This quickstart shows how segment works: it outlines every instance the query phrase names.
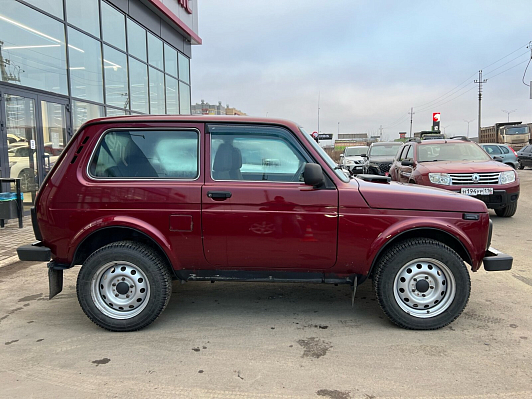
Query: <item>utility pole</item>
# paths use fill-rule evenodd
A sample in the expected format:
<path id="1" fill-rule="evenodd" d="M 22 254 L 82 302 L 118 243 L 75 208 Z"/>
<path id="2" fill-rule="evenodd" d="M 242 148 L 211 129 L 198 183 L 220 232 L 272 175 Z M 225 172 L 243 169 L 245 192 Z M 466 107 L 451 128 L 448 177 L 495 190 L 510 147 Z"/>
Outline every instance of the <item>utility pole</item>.
<path id="1" fill-rule="evenodd" d="M 339 130 L 340 122 L 338 122 L 338 138 L 339 136 Z"/>
<path id="2" fill-rule="evenodd" d="M 413 116 L 415 113 L 413 111 L 413 107 L 411 107 L 411 111 L 409 112 L 410 116 L 410 137 L 409 135 L 410 139 L 412 136 L 412 128 L 413 120 Z"/>
<path id="3" fill-rule="evenodd" d="M 512 113 L 516 111 L 516 109 L 515 109 L 511 111 L 503 110 L 501 111 L 508 114 L 508 123 L 509 121 L 509 115 Z"/>
<path id="4" fill-rule="evenodd" d="M 320 131 L 319 126 L 320 119 L 319 121 L 320 107 L 320 93 L 319 91 L 318 100 L 318 116 L 317 114 L 318 118 L 318 129 L 317 131 L 319 136 Z"/>
<path id="5" fill-rule="evenodd" d="M 382 139 L 382 135 L 383 129 L 382 125 L 380 125 L 379 130 L 379 141 L 383 141 L 380 139 Z"/>
<path id="6" fill-rule="evenodd" d="M 470 122 L 474 121 L 474 119 L 472 120 L 465 120 L 465 119 L 463 120 L 467 123 L 468 127 L 467 132 L 467 137 L 469 137 L 469 126 Z"/>
<path id="7" fill-rule="evenodd" d="M 474 83 L 479 85 L 479 100 L 478 121 L 478 136 L 480 139 L 481 127 L 481 111 L 482 91 L 482 84 L 486 83 L 488 79 L 482 79 L 482 70 L 479 70 L 479 79 L 474 81 Z"/>

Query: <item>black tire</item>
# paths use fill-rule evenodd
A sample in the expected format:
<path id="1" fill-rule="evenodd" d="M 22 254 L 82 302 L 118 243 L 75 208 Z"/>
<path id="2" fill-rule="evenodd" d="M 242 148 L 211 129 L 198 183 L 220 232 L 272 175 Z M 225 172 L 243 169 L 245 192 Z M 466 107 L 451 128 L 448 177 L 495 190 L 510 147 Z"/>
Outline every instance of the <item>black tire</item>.
<path id="1" fill-rule="evenodd" d="M 517 207 L 517 201 L 516 201 L 512 203 L 503 208 L 494 209 L 495 212 L 497 216 L 502 217 L 511 217 L 516 213 Z"/>
<path id="2" fill-rule="evenodd" d="M 518 168 L 519 170 L 523 170 L 525 167 L 525 165 L 520 161 L 518 161 Z"/>
<path id="3" fill-rule="evenodd" d="M 402 328 L 417 330 L 432 330 L 442 328 L 456 319 L 462 312 L 467 304 L 470 294 L 471 286 L 469 273 L 463 261 L 455 251 L 443 243 L 432 239 L 417 238 L 403 241 L 388 249 L 380 259 L 376 267 L 373 282 L 379 304 L 391 321 Z"/>
<path id="4" fill-rule="evenodd" d="M 154 321 L 166 307 L 170 299 L 172 288 L 172 282 L 167 263 L 154 251 L 146 245 L 130 241 L 121 241 L 106 245 L 90 255 L 82 266 L 77 278 L 77 295 L 80 306 L 89 319 L 99 326 L 107 330 L 123 332 L 140 330 Z"/>

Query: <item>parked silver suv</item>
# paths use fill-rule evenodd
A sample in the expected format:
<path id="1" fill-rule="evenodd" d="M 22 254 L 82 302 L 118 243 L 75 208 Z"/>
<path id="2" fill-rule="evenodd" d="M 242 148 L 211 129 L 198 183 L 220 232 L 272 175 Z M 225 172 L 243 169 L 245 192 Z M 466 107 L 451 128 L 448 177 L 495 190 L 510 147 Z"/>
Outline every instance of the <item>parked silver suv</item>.
<path id="1" fill-rule="evenodd" d="M 494 159 L 497 157 L 502 158 L 502 162 L 516 169 L 518 168 L 518 157 L 516 152 L 511 147 L 506 144 L 490 143 L 480 143 L 481 147 Z"/>

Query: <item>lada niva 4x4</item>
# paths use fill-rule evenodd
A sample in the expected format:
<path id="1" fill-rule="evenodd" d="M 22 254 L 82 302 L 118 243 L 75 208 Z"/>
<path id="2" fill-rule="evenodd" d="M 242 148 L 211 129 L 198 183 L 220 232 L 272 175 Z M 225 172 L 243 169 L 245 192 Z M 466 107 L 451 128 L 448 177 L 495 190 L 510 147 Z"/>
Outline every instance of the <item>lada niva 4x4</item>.
<path id="1" fill-rule="evenodd" d="M 350 179 L 301 127 L 289 121 L 243 117 L 163 116 L 132 116 L 91 120 L 81 127 L 46 178 L 36 198 L 32 219 L 37 242 L 17 249 L 21 260 L 48 261 L 50 299 L 62 290 L 63 271 L 81 264 L 77 280 L 77 297 L 84 312 L 95 324 L 112 331 L 137 331 L 154 321 L 170 301 L 172 280 L 199 281 L 306 282 L 358 285 L 368 277 L 372 280 L 380 307 L 395 324 L 409 329 L 438 329 L 459 317 L 470 297 L 470 278 L 466 264 L 475 272 L 483 265 L 486 270 L 510 270 L 513 258 L 490 248 L 492 229 L 486 205 L 477 199 L 444 190 L 389 182 L 389 177 L 366 175 Z"/>

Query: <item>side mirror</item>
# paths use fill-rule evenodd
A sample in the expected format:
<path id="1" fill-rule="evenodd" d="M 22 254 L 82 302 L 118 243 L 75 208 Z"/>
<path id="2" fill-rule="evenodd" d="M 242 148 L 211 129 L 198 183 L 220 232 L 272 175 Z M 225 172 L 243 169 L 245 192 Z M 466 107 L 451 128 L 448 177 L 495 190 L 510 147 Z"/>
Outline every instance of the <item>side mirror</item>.
<path id="1" fill-rule="evenodd" d="M 493 158 L 494 160 L 499 162 L 503 162 L 503 158 L 499 156 L 494 156 Z"/>
<path id="2" fill-rule="evenodd" d="M 305 185 L 313 186 L 315 187 L 320 185 L 324 183 L 324 177 L 322 168 L 319 164 L 311 163 L 306 163 L 304 170 L 304 181 Z"/>
<path id="3" fill-rule="evenodd" d="M 414 164 L 415 163 L 411 160 L 403 160 L 402 162 L 401 160 L 401 165 L 404 166 L 413 166 Z"/>
<path id="4" fill-rule="evenodd" d="M 344 154 L 340 154 L 340 159 L 344 158 Z"/>

